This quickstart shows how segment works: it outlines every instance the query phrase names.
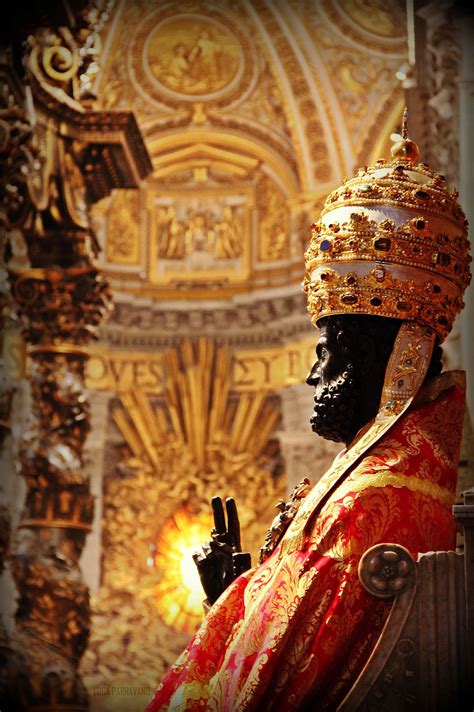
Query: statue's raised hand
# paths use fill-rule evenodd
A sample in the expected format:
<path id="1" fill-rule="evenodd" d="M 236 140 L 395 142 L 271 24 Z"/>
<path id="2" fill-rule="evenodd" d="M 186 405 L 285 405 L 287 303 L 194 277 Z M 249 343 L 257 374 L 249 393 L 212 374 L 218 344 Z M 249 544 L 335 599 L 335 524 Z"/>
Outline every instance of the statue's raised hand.
<path id="1" fill-rule="evenodd" d="M 250 554 L 241 550 L 240 527 L 236 505 L 234 498 L 227 498 L 225 503 L 227 515 L 227 525 L 221 498 L 216 496 L 211 499 L 214 522 L 214 527 L 211 532 L 211 540 L 202 545 L 201 550 L 193 555 L 207 599 L 210 604 L 214 603 L 220 595 L 231 582 L 251 566 Z"/>

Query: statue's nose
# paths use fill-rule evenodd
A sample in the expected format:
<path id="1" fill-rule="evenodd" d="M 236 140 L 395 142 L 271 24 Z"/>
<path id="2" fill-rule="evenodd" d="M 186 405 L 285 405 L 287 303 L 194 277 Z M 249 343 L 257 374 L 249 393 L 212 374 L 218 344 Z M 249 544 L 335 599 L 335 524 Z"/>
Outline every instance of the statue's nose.
<path id="1" fill-rule="evenodd" d="M 315 387 L 318 383 L 319 382 L 318 371 L 318 361 L 315 361 L 311 368 L 311 369 L 306 379 L 306 383 L 311 386 Z"/>

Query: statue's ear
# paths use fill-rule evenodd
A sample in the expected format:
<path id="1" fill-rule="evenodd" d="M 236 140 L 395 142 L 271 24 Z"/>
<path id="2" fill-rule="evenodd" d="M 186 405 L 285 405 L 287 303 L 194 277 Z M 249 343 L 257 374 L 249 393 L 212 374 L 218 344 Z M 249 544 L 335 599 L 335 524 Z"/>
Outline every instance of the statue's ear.
<path id="1" fill-rule="evenodd" d="M 361 369 L 366 371 L 372 368 L 376 357 L 376 348 L 373 339 L 368 336 L 366 332 L 364 334 L 358 333 L 356 339 L 352 332 L 350 339 L 345 331 L 342 329 L 337 332 L 336 338 L 337 344 L 344 356 L 348 357 L 353 363 L 358 363 Z"/>

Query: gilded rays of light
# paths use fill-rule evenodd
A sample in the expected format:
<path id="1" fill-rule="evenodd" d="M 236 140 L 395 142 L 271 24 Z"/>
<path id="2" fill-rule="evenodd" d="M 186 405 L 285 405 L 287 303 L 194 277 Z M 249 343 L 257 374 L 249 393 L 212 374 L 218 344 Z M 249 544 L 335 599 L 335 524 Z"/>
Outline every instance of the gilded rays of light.
<path id="1" fill-rule="evenodd" d="M 227 347 L 217 347 L 211 342 L 203 338 L 195 344 L 185 340 L 180 350 L 168 350 L 163 354 L 167 377 L 165 391 L 166 411 L 159 408 L 153 409 L 141 390 L 135 388 L 121 398 L 124 409 L 115 409 L 114 419 L 136 458 L 142 461 L 144 465 L 159 471 L 165 463 L 166 451 L 164 445 L 174 441 L 189 448 L 202 476 L 209 470 L 209 457 L 215 457 L 216 446 L 232 459 L 240 455 L 256 459 L 262 452 L 277 422 L 278 415 L 266 401 L 265 393 L 242 394 L 232 408 L 229 403 L 231 355 Z"/>
<path id="2" fill-rule="evenodd" d="M 198 542 L 202 542 L 209 538 L 209 533 L 212 526 L 211 516 L 200 516 L 199 519 L 189 514 L 185 508 L 181 508 L 165 522 L 156 543 L 155 565 L 164 575 L 155 589 L 157 606 L 165 623 L 179 630 L 192 633 L 203 617 L 203 608 L 202 603 L 204 596 L 197 571 L 192 558 L 192 554 Z"/>
<path id="3" fill-rule="evenodd" d="M 191 551 L 208 539 L 212 525 L 209 516 L 201 514 L 208 509 L 208 499 L 223 487 L 223 495 L 240 495 L 235 489 L 247 488 L 255 477 L 270 477 L 261 466 L 265 460 L 264 449 L 277 423 L 278 414 L 266 400 L 265 392 L 244 393 L 236 400 L 230 398 L 231 353 L 227 347 L 217 347 L 203 337 L 196 342 L 184 341 L 180 349 L 164 351 L 166 377 L 164 394 L 165 406 L 154 408 L 141 390 L 135 388 L 122 397 L 123 408 L 114 410 L 114 420 L 128 444 L 133 455 L 130 465 L 153 474 L 162 485 L 169 476 L 169 497 L 176 485 L 175 476 L 177 451 L 181 459 L 180 478 L 200 485 L 188 503 L 199 516 L 191 515 L 180 503 L 176 512 L 161 526 L 156 545 L 155 570 L 161 577 L 155 591 L 157 606 L 165 622 L 178 630 L 192 631 L 202 617 L 202 591 L 191 557 Z M 263 498 L 263 482 L 252 482 Z M 195 465 L 194 473 L 185 465 L 186 459 Z M 266 489 L 273 489 L 269 482 Z"/>

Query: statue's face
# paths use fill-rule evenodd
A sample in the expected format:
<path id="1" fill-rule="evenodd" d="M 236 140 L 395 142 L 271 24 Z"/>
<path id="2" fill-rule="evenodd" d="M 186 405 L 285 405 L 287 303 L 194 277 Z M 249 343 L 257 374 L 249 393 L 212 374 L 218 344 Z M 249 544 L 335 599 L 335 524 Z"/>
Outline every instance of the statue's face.
<path id="1" fill-rule="evenodd" d="M 316 348 L 316 360 L 306 382 L 315 389 L 314 400 L 314 411 L 310 421 L 313 431 L 327 439 L 349 444 L 361 428 L 371 421 L 378 412 L 387 364 L 401 323 L 399 319 L 357 314 L 345 314 L 320 318 L 318 324 L 320 332 Z M 434 376 L 441 368 L 440 355 L 438 354 L 439 367 L 435 367 Z"/>
<path id="2" fill-rule="evenodd" d="M 316 358 L 306 382 L 315 389 L 314 400 L 314 411 L 310 420 L 312 429 L 317 434 L 327 439 L 348 444 L 353 438 L 357 431 L 364 423 L 360 423 L 358 415 L 360 402 L 361 390 L 350 354 L 350 348 L 343 331 L 339 328 L 334 328 L 330 318 L 321 322 L 319 337 L 316 348 Z"/>

